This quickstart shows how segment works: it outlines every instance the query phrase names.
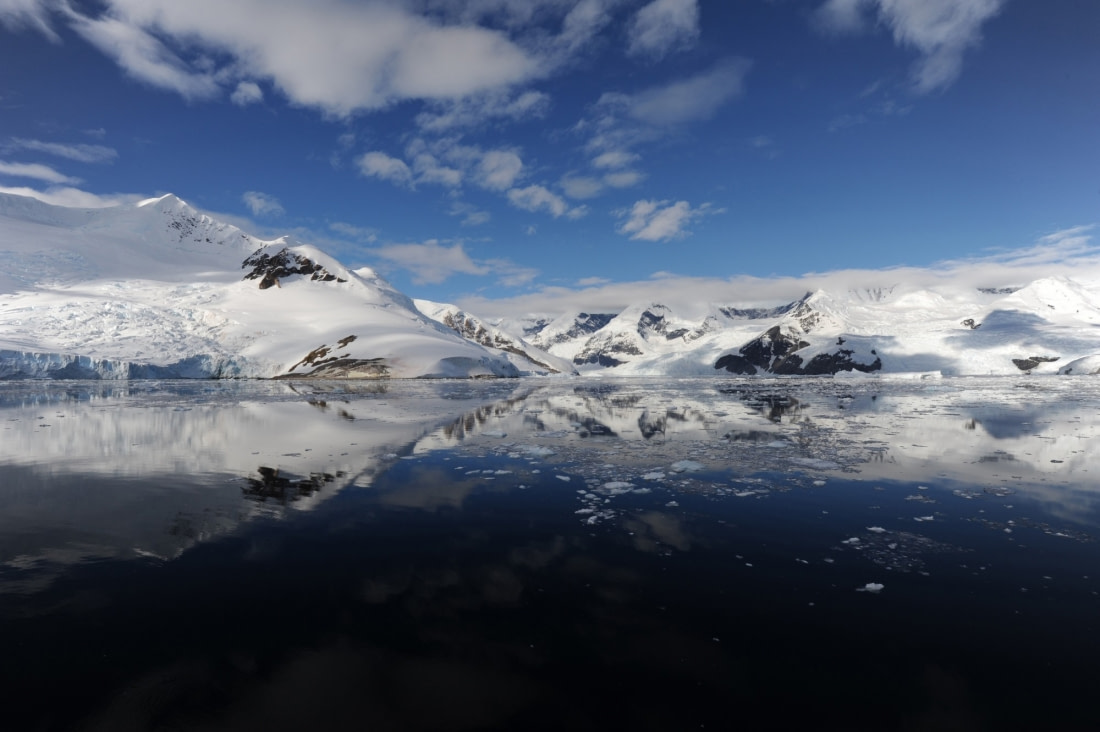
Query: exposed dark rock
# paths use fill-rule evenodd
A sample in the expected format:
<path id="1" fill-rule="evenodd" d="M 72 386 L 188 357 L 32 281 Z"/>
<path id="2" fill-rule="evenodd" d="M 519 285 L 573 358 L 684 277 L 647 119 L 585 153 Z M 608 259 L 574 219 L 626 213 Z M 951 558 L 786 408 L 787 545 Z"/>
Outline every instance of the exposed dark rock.
<path id="1" fill-rule="evenodd" d="M 508 352 L 521 357 L 553 373 L 560 373 L 559 369 L 548 363 L 533 356 L 524 348 L 522 343 L 500 330 L 487 328 L 484 323 L 475 317 L 464 312 L 460 311 L 453 313 L 449 312 L 445 314 L 440 322 L 465 338 L 481 345 Z"/>
<path id="2" fill-rule="evenodd" d="M 330 282 L 334 281 L 342 283 L 347 281 L 329 272 L 321 265 L 305 257 L 291 253 L 286 247 L 273 255 L 267 253 L 260 249 L 243 261 L 242 268 L 253 267 L 243 278 L 247 280 L 261 279 L 258 287 L 262 290 L 279 285 L 280 279 L 294 275 L 309 276 L 312 281 Z"/>
<path id="3" fill-rule="evenodd" d="M 316 379 L 368 379 L 387 378 L 389 369 L 383 358 L 367 359 L 354 359 L 345 357 L 320 361 L 318 366 L 308 373 L 296 374 L 288 373 L 280 375 L 274 378 L 281 379 L 305 378 Z"/>
<path id="4" fill-rule="evenodd" d="M 739 350 L 748 362 L 764 370 L 770 370 L 775 362 L 784 358 L 795 351 L 806 347 L 810 344 L 790 334 L 783 333 L 781 327 L 777 325 L 769 329 L 762 335 L 751 341 Z"/>
<path id="5" fill-rule="evenodd" d="M 971 329 L 976 329 L 980 327 L 982 323 L 977 323 L 974 319 L 970 318 L 961 321 L 961 325 L 962 325 Z"/>
<path id="6" fill-rule="evenodd" d="M 984 294 L 999 295 L 1006 295 L 1013 294 L 1022 288 L 1019 287 L 1009 287 L 991 288 L 987 287 L 985 288 L 978 288 L 979 292 Z"/>
<path id="7" fill-rule="evenodd" d="M 601 352 L 593 352 L 589 353 L 581 353 L 574 357 L 574 363 L 578 365 L 595 364 L 606 367 L 614 367 L 622 365 L 626 361 L 621 361 Z"/>
<path id="8" fill-rule="evenodd" d="M 881 358 L 876 357 L 875 361 L 870 364 L 860 363 L 852 359 L 853 351 L 842 349 L 835 352 L 819 354 L 810 360 L 799 373 L 806 375 L 828 375 L 835 374 L 841 371 L 858 371 L 864 373 L 868 373 L 881 370 L 882 366 Z"/>
<path id="9" fill-rule="evenodd" d="M 582 336 L 592 334 L 605 327 L 617 314 L 597 314 L 579 313 L 574 321 L 574 325 L 566 331 L 551 338 L 542 345 L 548 347 L 569 341 Z"/>
<path id="10" fill-rule="evenodd" d="M 249 478 L 242 490 L 246 498 L 262 501 L 273 499 L 283 503 L 292 502 L 312 495 L 317 492 L 327 483 L 332 483 L 337 476 L 327 473 L 311 473 L 308 478 L 298 478 L 280 474 L 280 469 L 264 466 L 257 468 L 260 478 Z"/>
<path id="11" fill-rule="evenodd" d="M 1060 357 L 1040 356 L 1032 356 L 1025 359 L 1012 359 L 1012 362 L 1022 371 L 1028 372 L 1040 365 L 1042 363 L 1052 363 L 1060 360 Z"/>
<path id="12" fill-rule="evenodd" d="M 731 319 L 762 319 L 779 317 L 786 314 L 792 310 L 810 295 L 808 294 L 801 299 L 791 303 L 773 308 L 758 308 L 740 309 L 729 307 L 720 308 L 719 312 Z"/>
<path id="13" fill-rule="evenodd" d="M 731 373 L 743 375 L 755 375 L 758 369 L 743 356 L 738 354 L 727 354 L 718 359 L 714 366 L 716 370 L 724 369 Z"/>

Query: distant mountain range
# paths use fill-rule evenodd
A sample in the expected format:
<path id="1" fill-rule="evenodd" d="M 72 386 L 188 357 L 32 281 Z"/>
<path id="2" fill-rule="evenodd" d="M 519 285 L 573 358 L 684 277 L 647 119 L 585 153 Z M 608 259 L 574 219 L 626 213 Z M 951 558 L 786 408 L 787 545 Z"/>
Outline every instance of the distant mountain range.
<path id="1" fill-rule="evenodd" d="M 724 303 L 700 303 L 675 309 L 657 302 L 636 303 L 617 312 L 550 313 L 490 322 L 452 305 L 409 299 L 368 268 L 351 270 L 317 248 L 287 237 L 264 241 L 199 212 L 171 194 L 129 206 L 98 209 L 62 208 L 20 196 L 0 195 L 0 379 L 167 378 L 465 378 L 560 374 L 601 374 L 685 376 L 874 373 L 969 375 L 1037 373 L 1100 373 L 1100 283 L 1063 277 L 1042 278 L 1023 286 L 927 289 L 896 282 L 872 289 L 813 292 L 783 307 L 733 307 Z"/>

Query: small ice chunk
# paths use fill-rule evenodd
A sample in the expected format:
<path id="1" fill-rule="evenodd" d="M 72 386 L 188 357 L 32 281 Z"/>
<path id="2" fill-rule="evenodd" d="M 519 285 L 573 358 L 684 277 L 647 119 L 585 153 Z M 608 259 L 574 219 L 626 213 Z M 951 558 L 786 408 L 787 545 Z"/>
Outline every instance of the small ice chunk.
<path id="1" fill-rule="evenodd" d="M 934 516 L 924 516 L 922 517 L 915 517 L 914 521 L 921 522 L 929 522 L 934 520 Z"/>
<path id="2" fill-rule="evenodd" d="M 568 476 L 562 475 L 556 475 L 555 477 L 560 480 L 566 482 L 568 482 L 572 479 Z"/>
<path id="3" fill-rule="evenodd" d="M 681 460 L 671 465 L 670 470 L 675 473 L 694 472 L 704 470 L 705 466 L 703 464 L 696 461 L 688 460 Z"/>
<path id="4" fill-rule="evenodd" d="M 855 545 L 860 543 L 860 539 L 857 537 L 853 537 L 848 539 L 841 542 L 842 544 L 849 545 Z"/>
<path id="5" fill-rule="evenodd" d="M 820 480 L 815 480 L 813 481 L 813 485 L 818 487 L 826 485 L 826 480 L 822 480 L 818 479 Z"/>
<path id="6" fill-rule="evenodd" d="M 666 507 L 677 507 L 680 505 L 677 501 L 673 500 L 666 503 Z"/>
<path id="7" fill-rule="evenodd" d="M 657 471 L 644 474 L 642 477 L 643 480 L 652 481 L 662 480 L 665 478 L 665 474 L 662 472 L 655 472 Z"/>
<path id="8" fill-rule="evenodd" d="M 868 531 L 875 533 L 885 533 L 886 530 L 884 528 L 876 526 L 872 526 L 867 528 Z"/>
<path id="9" fill-rule="evenodd" d="M 630 492 L 634 487 L 634 485 L 628 482 L 618 481 L 613 481 L 604 484 L 599 490 L 606 495 L 619 495 Z"/>
<path id="10" fill-rule="evenodd" d="M 884 584 L 871 582 L 866 584 L 863 588 L 859 588 L 858 591 L 868 592 L 875 594 L 880 593 L 884 588 Z"/>
<path id="11" fill-rule="evenodd" d="M 506 433 L 502 431 L 497 430 L 495 431 L 486 431 L 481 433 L 484 437 L 501 438 L 506 437 Z"/>

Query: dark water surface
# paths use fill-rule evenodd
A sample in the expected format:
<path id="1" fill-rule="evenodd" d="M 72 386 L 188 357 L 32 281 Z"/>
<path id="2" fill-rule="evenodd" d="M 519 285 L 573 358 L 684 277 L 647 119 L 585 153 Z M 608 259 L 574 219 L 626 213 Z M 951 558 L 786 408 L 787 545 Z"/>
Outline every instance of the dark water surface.
<path id="1" fill-rule="evenodd" d="M 936 729 L 1100 729 L 1100 668 L 1100 383 L 1086 378 L 915 380 L 541 380 L 512 382 L 8 384 L 0 387 L 0 653 L 4 730 Z"/>

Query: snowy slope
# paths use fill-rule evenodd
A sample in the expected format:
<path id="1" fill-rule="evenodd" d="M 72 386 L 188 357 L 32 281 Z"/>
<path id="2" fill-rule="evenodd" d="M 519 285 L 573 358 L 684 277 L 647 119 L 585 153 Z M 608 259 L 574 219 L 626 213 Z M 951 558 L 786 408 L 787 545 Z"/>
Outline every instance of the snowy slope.
<path id="1" fill-rule="evenodd" d="M 522 338 L 512 335 L 453 305 L 418 299 L 413 301 L 417 309 L 426 316 L 452 330 L 467 339 L 493 350 L 509 360 L 525 375 L 565 374 L 574 375 L 578 373 L 569 360 L 552 355 L 532 345 Z"/>
<path id="2" fill-rule="evenodd" d="M 172 195 L 130 206 L 90 210 L 66 209 L 15 196 L 0 195 L 0 254 L 8 264 L 0 283 L 0 378 L 259 377 L 454 377 L 519 375 L 512 363 L 423 316 L 408 299 L 368 269 L 352 272 L 316 248 L 284 238 L 266 242 L 200 213 Z"/>

